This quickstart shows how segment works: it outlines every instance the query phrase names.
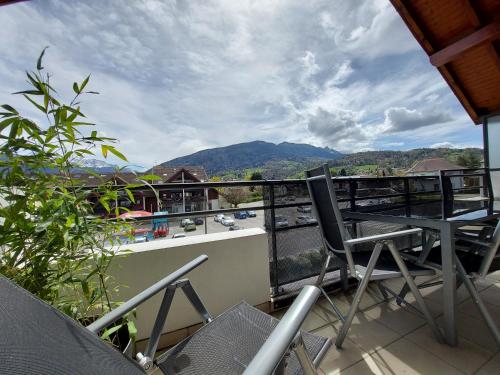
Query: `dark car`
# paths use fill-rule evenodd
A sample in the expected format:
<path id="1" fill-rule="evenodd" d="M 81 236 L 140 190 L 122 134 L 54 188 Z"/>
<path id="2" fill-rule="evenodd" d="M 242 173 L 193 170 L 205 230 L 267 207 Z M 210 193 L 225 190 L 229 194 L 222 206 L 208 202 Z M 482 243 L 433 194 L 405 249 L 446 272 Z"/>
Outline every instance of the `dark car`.
<path id="1" fill-rule="evenodd" d="M 305 213 L 310 213 L 312 211 L 312 207 L 310 206 L 298 206 L 297 209 L 298 212 Z"/>
<path id="2" fill-rule="evenodd" d="M 248 216 L 247 212 L 245 211 L 234 212 L 234 217 L 237 219 L 246 219 Z"/>
<path id="3" fill-rule="evenodd" d="M 194 219 L 195 226 L 196 225 L 202 225 L 204 222 L 202 218 L 198 217 Z"/>

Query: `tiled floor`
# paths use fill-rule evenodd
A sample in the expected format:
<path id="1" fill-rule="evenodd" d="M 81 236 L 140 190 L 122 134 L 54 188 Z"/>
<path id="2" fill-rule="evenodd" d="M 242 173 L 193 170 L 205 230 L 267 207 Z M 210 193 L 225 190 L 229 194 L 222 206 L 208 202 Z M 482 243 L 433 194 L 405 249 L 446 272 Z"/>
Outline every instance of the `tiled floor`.
<path id="1" fill-rule="evenodd" d="M 454 348 L 438 343 L 422 318 L 415 312 L 397 305 L 394 301 L 382 302 L 375 288 L 371 288 L 370 293 L 365 295 L 361 304 L 361 310 L 355 318 L 342 349 L 338 350 L 333 344 L 320 365 L 321 374 L 447 374 L 500 374 L 500 353 L 480 316 L 463 288 L 459 290 L 458 320 L 459 346 Z M 319 335 L 336 338 L 341 322 L 331 313 L 326 301 L 322 298 L 317 303 L 303 325 L 303 329 Z M 483 298 L 500 327 L 500 274 L 495 274 L 479 284 Z M 441 324 L 441 286 L 421 290 L 433 314 Z M 332 296 L 334 300 L 343 312 L 347 312 L 352 295 L 337 294 Z M 397 290 L 403 281 L 392 281 L 392 288 Z M 275 316 L 280 317 L 284 312 L 278 312 Z"/>

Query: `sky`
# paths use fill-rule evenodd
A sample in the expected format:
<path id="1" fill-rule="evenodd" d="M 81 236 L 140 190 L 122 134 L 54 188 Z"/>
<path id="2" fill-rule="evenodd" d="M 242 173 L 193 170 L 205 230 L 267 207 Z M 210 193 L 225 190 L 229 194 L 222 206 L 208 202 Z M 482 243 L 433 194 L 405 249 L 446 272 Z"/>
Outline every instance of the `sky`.
<path id="1" fill-rule="evenodd" d="M 48 45 L 43 64 L 52 75 L 51 81 L 63 98 L 70 98 L 72 83 L 92 74 L 88 88 L 101 94 L 88 96 L 82 103 L 82 110 L 104 135 L 119 139 L 117 148 L 127 156 L 130 164 L 144 168 L 203 149 L 257 140 L 279 143 L 285 141 L 328 147 L 347 153 L 369 150 L 403 150 L 421 147 L 482 147 L 482 131 L 472 121 L 404 24 L 388 0 L 237 0 L 179 0 L 175 1 L 161 0 L 34 0 L 0 7 L 0 102 L 15 106 L 28 117 L 43 122 L 28 103 L 11 93 L 26 88 L 25 71 L 35 69 L 37 56 Z"/>

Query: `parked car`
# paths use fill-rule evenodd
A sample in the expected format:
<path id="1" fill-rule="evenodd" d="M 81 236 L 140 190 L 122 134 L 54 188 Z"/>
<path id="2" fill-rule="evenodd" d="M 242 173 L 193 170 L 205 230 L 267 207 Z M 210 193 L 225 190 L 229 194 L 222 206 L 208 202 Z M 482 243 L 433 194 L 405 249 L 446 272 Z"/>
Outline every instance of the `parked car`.
<path id="1" fill-rule="evenodd" d="M 255 211 L 251 210 L 250 211 L 246 211 L 248 217 L 255 217 L 257 216 Z"/>
<path id="2" fill-rule="evenodd" d="M 221 222 L 222 218 L 224 218 L 224 215 L 222 214 L 218 214 L 214 216 L 214 221 L 217 222 Z"/>
<path id="3" fill-rule="evenodd" d="M 196 225 L 194 221 L 190 219 L 186 219 L 189 221 L 186 221 L 184 227 L 184 231 L 192 231 L 196 230 Z"/>
<path id="4" fill-rule="evenodd" d="M 234 213 L 234 217 L 237 219 L 246 219 L 248 216 L 246 211 L 239 211 Z"/>
<path id="5" fill-rule="evenodd" d="M 286 217 L 282 216 L 276 216 L 275 219 L 275 226 L 276 228 L 280 228 L 285 227 L 289 225 L 288 220 Z"/>
<path id="6" fill-rule="evenodd" d="M 298 212 L 305 213 L 310 213 L 312 211 L 312 207 L 310 206 L 298 206 L 297 209 Z"/>
<path id="7" fill-rule="evenodd" d="M 235 225 L 229 227 L 229 231 L 232 231 L 244 229 L 245 228 Z"/>
<path id="8" fill-rule="evenodd" d="M 203 225 L 204 223 L 203 219 L 199 217 L 198 217 L 194 219 L 194 223 L 197 225 Z"/>
<path id="9" fill-rule="evenodd" d="M 191 221 L 192 221 L 191 219 L 187 218 L 183 219 L 182 218 L 180 225 L 181 227 L 185 227 L 185 225 Z"/>
<path id="10" fill-rule="evenodd" d="M 187 236 L 183 233 L 175 233 L 177 234 L 173 234 L 172 236 L 173 240 L 175 238 L 183 238 Z"/>
<path id="11" fill-rule="evenodd" d="M 220 222 L 225 226 L 233 226 L 235 223 L 233 219 L 228 216 L 224 216 L 221 220 Z"/>
<path id="12" fill-rule="evenodd" d="M 316 219 L 310 216 L 305 215 L 301 215 L 296 217 L 296 224 L 309 224 L 316 223 L 317 221 Z"/>

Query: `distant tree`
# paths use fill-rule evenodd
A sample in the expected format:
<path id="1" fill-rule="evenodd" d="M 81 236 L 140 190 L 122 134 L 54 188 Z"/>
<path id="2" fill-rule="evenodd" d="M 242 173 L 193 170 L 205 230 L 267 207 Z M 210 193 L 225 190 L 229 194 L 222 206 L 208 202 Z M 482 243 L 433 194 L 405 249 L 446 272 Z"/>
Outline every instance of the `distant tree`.
<path id="1" fill-rule="evenodd" d="M 476 168 L 480 167 L 481 163 L 479 156 L 471 152 L 465 152 L 467 153 L 460 154 L 457 158 L 456 160 L 458 165 L 468 168 Z"/>
<path id="2" fill-rule="evenodd" d="M 263 180 L 263 176 L 261 172 L 260 171 L 256 171 L 252 173 L 250 177 L 250 180 L 254 181 L 257 180 Z"/>
<path id="3" fill-rule="evenodd" d="M 239 204 L 244 202 L 248 200 L 249 194 L 248 190 L 242 187 L 233 187 L 229 188 L 221 188 L 218 190 L 220 194 L 224 197 L 226 201 L 236 208 L 237 208 Z"/>
<path id="4" fill-rule="evenodd" d="M 340 170 L 338 175 L 341 176 L 347 176 L 347 173 L 345 169 L 343 168 Z"/>

